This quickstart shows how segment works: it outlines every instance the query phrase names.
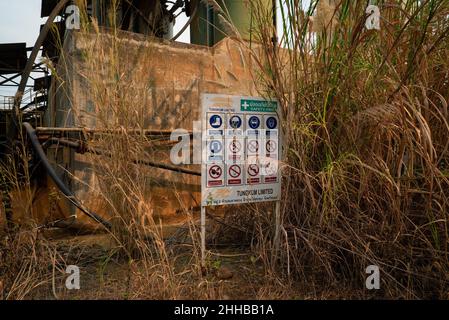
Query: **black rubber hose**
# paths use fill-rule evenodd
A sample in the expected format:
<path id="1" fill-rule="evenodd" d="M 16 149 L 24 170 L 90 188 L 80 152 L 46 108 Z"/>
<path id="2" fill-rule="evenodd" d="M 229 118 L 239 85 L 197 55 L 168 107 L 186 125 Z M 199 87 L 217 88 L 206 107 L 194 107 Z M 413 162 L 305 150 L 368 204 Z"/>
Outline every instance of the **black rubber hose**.
<path id="1" fill-rule="evenodd" d="M 95 213 L 88 210 L 82 204 L 65 184 L 61 180 L 56 173 L 54 169 L 50 163 L 39 141 L 34 128 L 29 124 L 29 123 L 25 122 L 22 124 L 25 129 L 32 145 L 36 153 L 42 162 L 48 174 L 52 179 L 60 190 L 67 198 L 68 200 L 85 214 L 92 219 L 106 227 L 107 229 L 111 229 L 111 224 L 105 220 Z"/>

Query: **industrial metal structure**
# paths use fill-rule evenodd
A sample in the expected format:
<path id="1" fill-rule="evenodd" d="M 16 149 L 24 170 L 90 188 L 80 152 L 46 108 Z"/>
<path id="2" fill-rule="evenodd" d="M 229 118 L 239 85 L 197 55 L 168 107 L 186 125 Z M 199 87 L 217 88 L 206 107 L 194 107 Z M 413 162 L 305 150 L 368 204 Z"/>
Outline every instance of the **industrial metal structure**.
<path id="1" fill-rule="evenodd" d="M 73 70 L 83 70 L 85 64 L 79 52 L 93 41 L 91 37 L 76 30 L 67 30 L 66 21 L 70 17 L 65 8 L 80 2 L 64 0 L 42 0 L 41 17 L 47 17 L 35 46 L 28 49 L 24 43 L 0 44 L 0 86 L 11 86 L 17 88 L 16 96 L 4 97 L 0 104 L 0 161 L 5 168 L 13 162 L 19 162 L 17 148 L 24 147 L 31 156 L 27 169 L 19 166 L 19 171 L 27 171 L 36 188 L 47 189 L 54 185 L 65 195 L 58 217 L 48 217 L 45 205 L 35 219 L 39 222 L 54 222 L 58 226 L 72 225 L 78 211 L 109 228 L 108 217 L 84 185 L 96 180 L 85 154 L 107 154 L 107 150 L 99 150 L 89 144 L 89 137 L 103 130 L 90 115 L 94 112 L 86 85 L 79 74 L 63 75 L 61 79 L 55 79 L 47 66 L 50 61 L 56 70 L 61 69 L 61 55 L 65 64 L 69 63 Z M 220 24 L 216 4 L 226 9 L 233 24 L 245 39 L 251 39 L 252 14 L 245 1 L 153 0 L 86 0 L 81 14 L 88 20 L 95 20 L 101 29 L 99 34 L 105 37 L 115 28 L 118 45 L 128 52 L 124 56 L 133 58 L 137 65 L 146 63 L 144 59 L 151 59 L 156 73 L 149 75 L 155 84 L 152 104 L 148 106 L 149 118 L 145 134 L 168 138 L 172 130 L 179 127 L 186 128 L 192 133 L 192 122 L 198 119 L 200 94 L 204 92 L 246 95 L 255 94 L 256 88 L 247 62 L 250 58 L 243 47 L 226 38 L 226 27 Z M 137 163 L 153 168 L 149 174 L 164 182 L 154 187 L 152 197 L 159 201 L 161 216 L 177 214 L 179 206 L 173 205 L 174 196 L 167 196 L 167 180 L 178 185 L 189 207 L 197 207 L 200 183 L 198 169 L 177 166 L 161 160 L 149 159 Z M 1 183 L 5 219 L 12 225 L 14 221 L 28 218 L 25 211 L 19 219 L 12 216 L 21 211 L 14 203 L 20 203 L 20 195 L 11 196 L 11 185 L 3 175 Z M 177 16 L 183 12 L 189 18 L 177 35 L 172 32 Z M 155 48 L 151 57 L 141 58 L 136 53 L 143 42 Z M 173 42 L 190 26 L 191 45 Z M 262 1 L 268 11 L 272 10 L 274 16 L 273 0 Z M 116 26 L 110 25 L 110 16 L 113 12 L 120 24 Z M 67 172 L 81 180 L 84 184 L 71 181 Z M 39 53 L 47 59 L 47 63 L 35 61 Z M 96 45 L 106 47 L 107 43 L 100 40 Z M 61 91 L 62 82 L 68 87 Z M 32 205 L 39 206 L 38 198 Z"/>

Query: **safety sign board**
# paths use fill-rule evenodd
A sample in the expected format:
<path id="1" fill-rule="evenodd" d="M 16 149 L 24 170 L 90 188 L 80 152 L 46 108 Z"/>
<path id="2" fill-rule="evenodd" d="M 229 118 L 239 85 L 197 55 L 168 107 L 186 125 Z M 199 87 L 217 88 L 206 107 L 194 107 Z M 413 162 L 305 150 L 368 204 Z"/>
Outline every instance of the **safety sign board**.
<path id="1" fill-rule="evenodd" d="M 247 163 L 247 183 L 250 184 L 259 184 L 261 177 L 260 179 L 261 174 L 260 169 L 260 164 L 258 163 Z"/>
<path id="2" fill-rule="evenodd" d="M 278 144 L 276 139 L 266 139 L 265 142 L 265 150 L 266 156 L 272 158 L 271 155 L 276 155 L 278 151 Z"/>
<path id="3" fill-rule="evenodd" d="M 210 162 L 218 161 L 222 161 L 224 160 L 223 153 L 224 155 L 223 144 L 223 138 L 221 137 L 213 137 L 207 140 L 207 161 Z"/>
<path id="4" fill-rule="evenodd" d="M 260 155 L 261 154 L 260 149 L 262 141 L 262 139 L 260 138 L 248 137 L 246 141 L 247 141 L 246 147 L 247 155 L 248 157 Z"/>
<path id="5" fill-rule="evenodd" d="M 249 114 L 251 115 L 246 115 L 246 135 L 251 136 L 251 135 L 256 136 L 260 135 L 260 130 L 263 127 L 262 116 L 258 114 Z"/>
<path id="6" fill-rule="evenodd" d="M 278 120 L 277 116 L 271 115 L 269 116 L 265 116 L 265 125 L 267 130 L 274 130 L 279 128 L 277 128 L 278 124 Z"/>
<path id="7" fill-rule="evenodd" d="M 264 183 L 276 183 L 278 180 L 278 161 L 274 159 L 266 158 L 260 160 L 261 173 L 263 180 Z"/>
<path id="8" fill-rule="evenodd" d="M 226 152 L 226 158 L 228 162 L 244 161 L 244 138 L 242 137 L 237 136 L 233 136 L 231 137 L 227 137 L 226 140 L 226 147 L 227 145 Z"/>
<path id="9" fill-rule="evenodd" d="M 233 164 L 228 164 L 227 167 L 227 183 L 225 183 L 229 186 L 238 185 L 242 185 L 243 183 L 244 168 L 244 164 L 235 163 Z"/>
<path id="10" fill-rule="evenodd" d="M 212 165 L 208 165 L 207 168 L 207 186 L 210 187 L 216 187 L 223 186 L 224 184 L 224 166 L 219 164 L 216 164 Z"/>
<path id="11" fill-rule="evenodd" d="M 277 100 L 267 100 L 262 98 L 234 96 L 219 94 L 202 94 L 202 126 L 203 130 L 202 177 L 202 206 L 236 204 L 266 201 L 280 201 L 281 189 L 281 182 L 279 168 L 279 164 L 282 147 L 280 131 L 281 121 L 277 113 L 278 105 Z"/>
<path id="12" fill-rule="evenodd" d="M 229 114 L 228 116 L 226 134 L 228 136 L 243 136 L 244 134 L 245 123 L 244 122 L 244 115 L 242 114 Z"/>
<path id="13" fill-rule="evenodd" d="M 208 119 L 208 125 L 207 127 L 208 135 L 216 135 L 220 136 L 223 135 L 224 131 L 224 122 L 223 115 L 218 114 L 214 113 L 208 113 L 207 117 Z"/>

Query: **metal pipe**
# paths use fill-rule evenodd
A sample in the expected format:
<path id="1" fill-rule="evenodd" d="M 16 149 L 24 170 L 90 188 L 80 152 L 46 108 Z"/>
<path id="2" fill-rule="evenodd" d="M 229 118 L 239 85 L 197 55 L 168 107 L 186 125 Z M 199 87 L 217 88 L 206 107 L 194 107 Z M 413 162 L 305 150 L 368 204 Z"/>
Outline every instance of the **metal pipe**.
<path id="1" fill-rule="evenodd" d="M 45 141 L 42 145 L 45 148 L 52 144 L 60 144 L 67 147 L 75 149 L 77 153 L 83 153 L 88 152 L 93 154 L 107 156 L 112 158 L 114 155 L 109 152 L 92 147 L 84 146 L 79 142 L 71 141 L 54 137 Z M 176 172 L 186 174 L 197 176 L 201 176 L 201 172 L 183 168 L 176 166 L 158 162 L 147 160 L 135 159 L 131 162 L 140 165 L 145 165 L 157 168 Z"/>
<path id="2" fill-rule="evenodd" d="M 177 166 L 156 162 L 149 160 L 132 160 L 133 163 L 137 164 L 141 164 L 161 169 L 163 169 L 176 172 L 181 173 L 197 176 L 201 176 L 201 172 L 196 171 L 179 167 Z M 113 155 L 109 152 L 101 150 L 94 148 L 89 147 L 85 149 L 88 152 L 99 155 L 104 155 L 109 157 L 113 157 Z"/>
<path id="3" fill-rule="evenodd" d="M 112 227 L 110 223 L 102 218 L 97 214 L 86 209 L 82 204 L 65 184 L 61 180 L 56 173 L 54 169 L 50 163 L 38 139 L 36 132 L 32 126 L 29 123 L 25 122 L 22 125 L 25 129 L 32 145 L 36 153 L 42 162 L 48 174 L 52 179 L 56 185 L 67 198 L 68 200 L 85 214 L 92 219 L 100 223 L 108 229 Z"/>
<path id="4" fill-rule="evenodd" d="M 117 129 L 101 129 L 79 128 L 72 128 L 50 127 L 37 127 L 36 130 L 39 134 L 50 134 L 64 132 L 89 133 L 87 134 L 104 133 L 123 133 L 123 130 Z M 138 129 L 131 129 L 126 131 L 127 133 L 138 134 L 151 135 L 155 136 L 160 135 L 168 135 L 172 134 L 173 130 L 162 130 L 142 129 L 144 130 Z M 188 131 L 188 133 L 191 137 L 193 135 L 193 131 Z"/>

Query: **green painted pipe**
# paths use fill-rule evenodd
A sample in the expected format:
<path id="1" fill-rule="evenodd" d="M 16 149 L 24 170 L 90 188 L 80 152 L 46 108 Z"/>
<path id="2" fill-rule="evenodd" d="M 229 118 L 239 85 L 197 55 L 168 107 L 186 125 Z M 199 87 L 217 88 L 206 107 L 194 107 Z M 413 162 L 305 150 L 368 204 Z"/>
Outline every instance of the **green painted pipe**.
<path id="1" fill-rule="evenodd" d="M 221 23 L 216 11 L 214 11 L 212 5 L 204 5 L 205 0 L 198 3 L 198 10 L 197 15 L 190 27 L 191 43 L 200 45 L 213 46 L 221 40 L 228 34 L 226 26 Z M 255 26 L 254 12 L 249 6 L 248 1 L 236 0 L 215 0 L 216 3 L 221 6 L 224 12 L 228 12 L 233 25 L 239 32 L 244 39 L 249 40 L 252 38 L 252 30 Z M 273 23 L 273 0 L 259 0 L 261 4 L 257 9 L 262 11 L 269 21 Z"/>

